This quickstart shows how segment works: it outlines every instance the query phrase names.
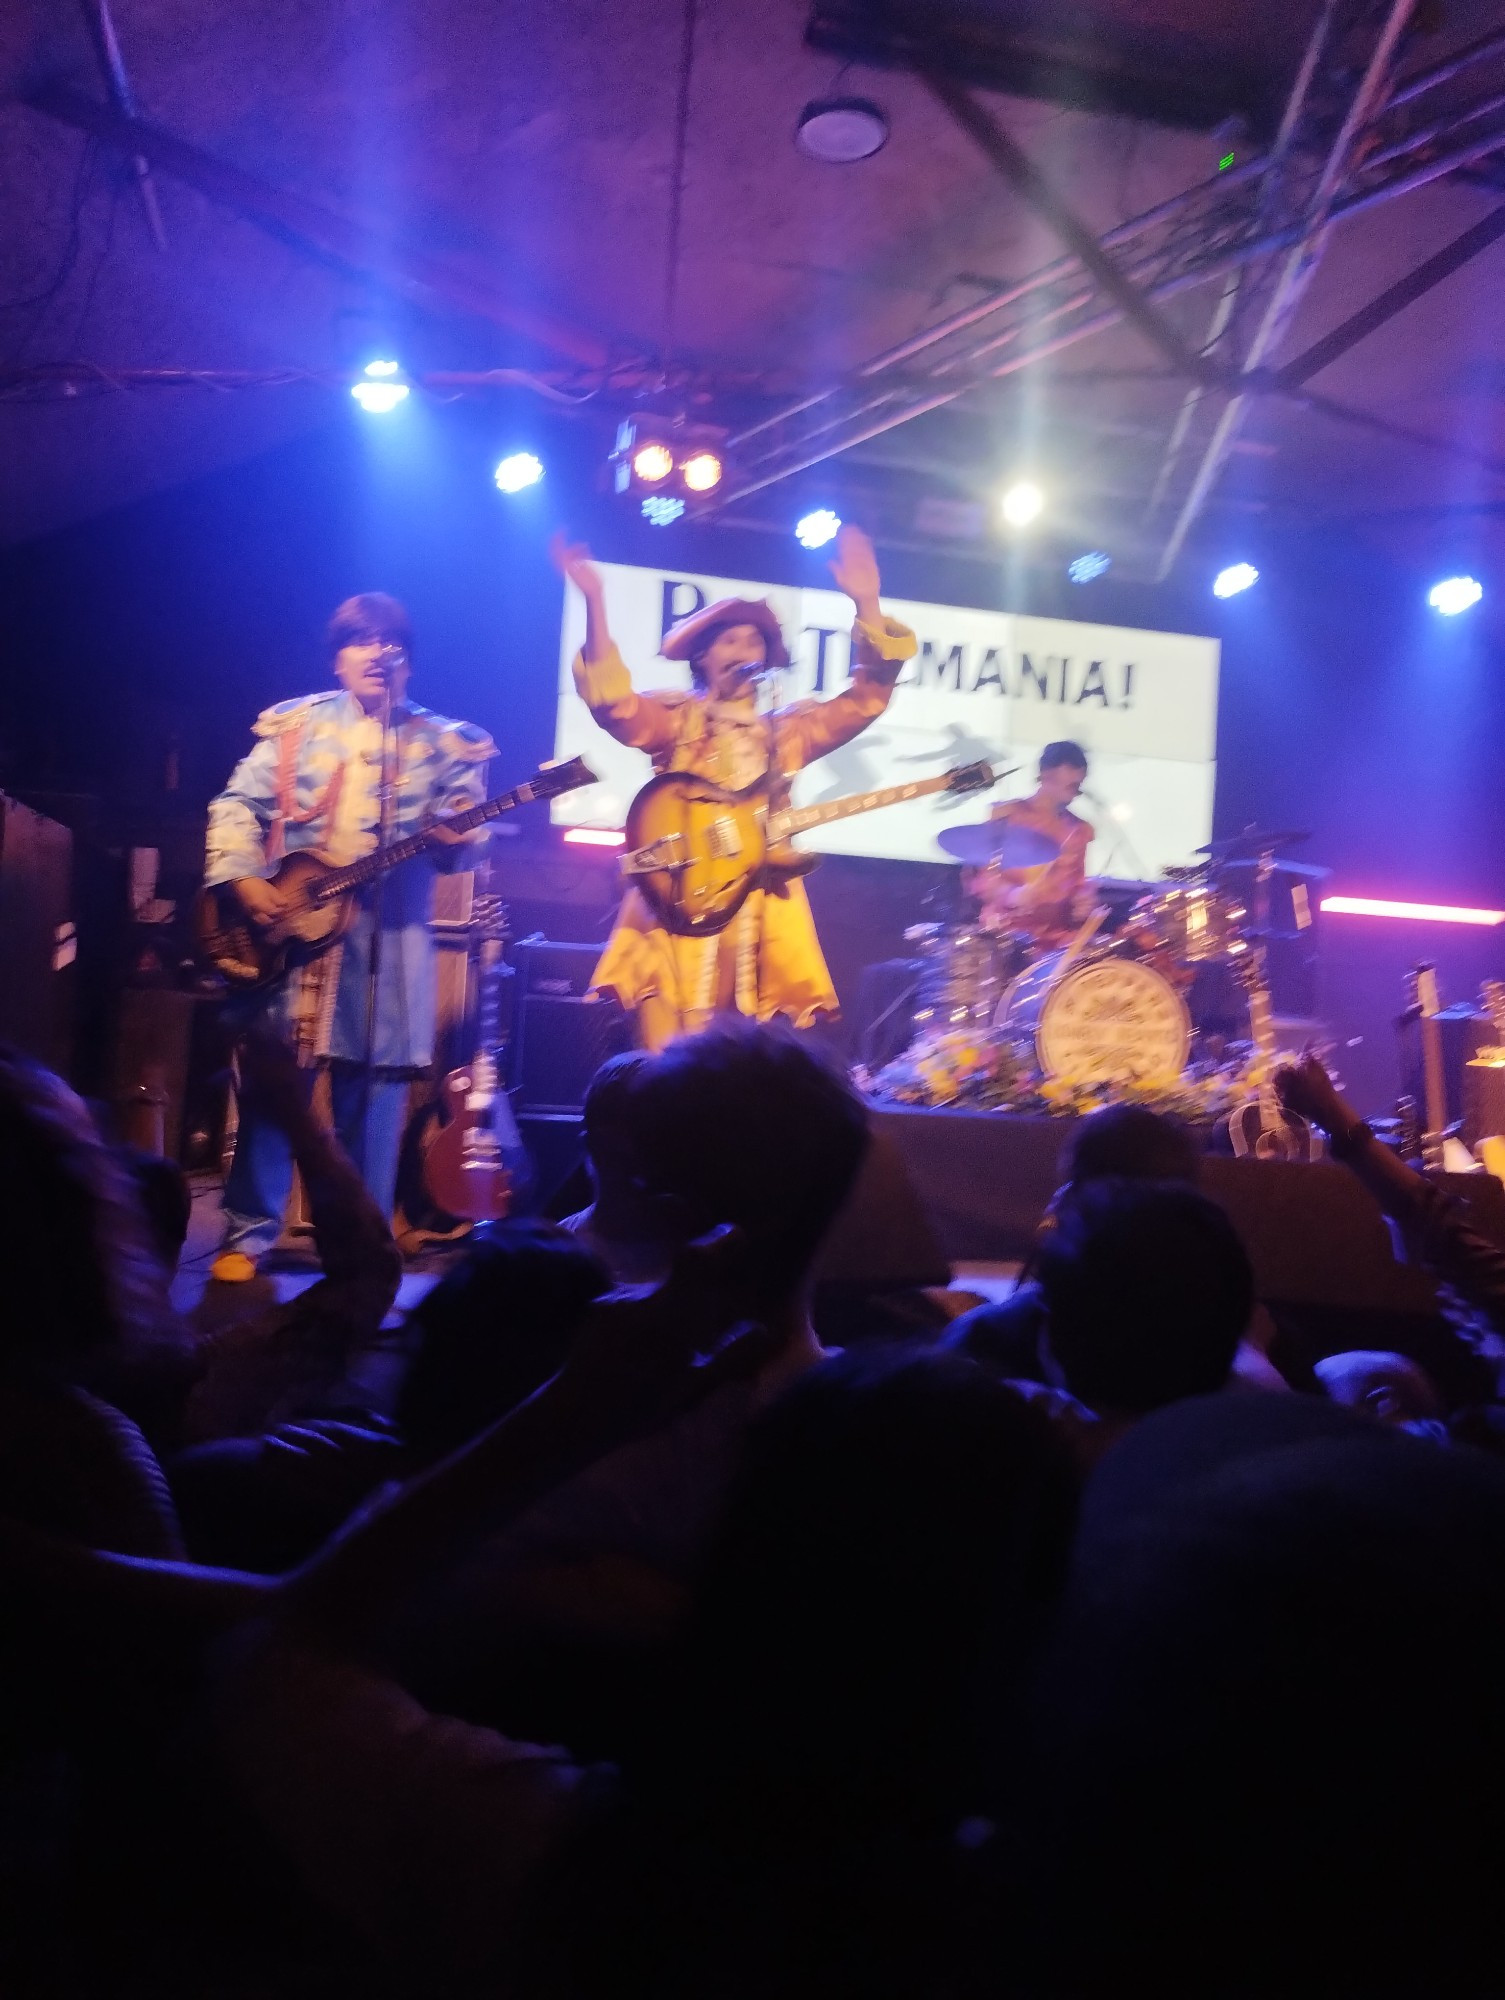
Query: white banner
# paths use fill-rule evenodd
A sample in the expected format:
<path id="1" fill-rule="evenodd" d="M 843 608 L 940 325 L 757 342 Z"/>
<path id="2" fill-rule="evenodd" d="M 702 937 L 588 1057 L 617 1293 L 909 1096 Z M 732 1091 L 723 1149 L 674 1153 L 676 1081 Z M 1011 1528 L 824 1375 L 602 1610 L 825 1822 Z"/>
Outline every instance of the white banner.
<path id="1" fill-rule="evenodd" d="M 1088 793 L 1079 810 L 1096 825 L 1088 870 L 1098 875 L 1149 876 L 1189 860 L 1212 831 L 1219 648 L 1213 639 L 884 598 L 886 612 L 915 629 L 922 650 L 905 668 L 887 711 L 852 743 L 801 773 L 793 792 L 801 804 L 900 783 L 978 759 L 1020 767 L 989 798 L 1024 797 L 1033 787 L 1037 754 L 1047 742 L 1064 738 L 1080 742 L 1089 759 Z M 657 658 L 662 636 L 676 618 L 720 597 L 767 598 L 783 625 L 794 661 L 775 697 L 780 703 L 838 693 L 850 678 L 851 604 L 840 593 L 602 563 L 611 630 L 639 688 L 687 688 L 689 668 Z M 562 635 L 555 754 L 585 756 L 602 782 L 554 801 L 553 817 L 562 824 L 617 828 L 649 772 L 644 754 L 615 743 L 593 720 L 574 690 L 570 663 L 584 640 L 584 607 L 577 591 L 567 590 Z M 934 838 L 940 827 L 985 817 L 989 799 L 922 800 L 851 818 L 802 837 L 820 851 L 927 861 L 945 859 Z"/>

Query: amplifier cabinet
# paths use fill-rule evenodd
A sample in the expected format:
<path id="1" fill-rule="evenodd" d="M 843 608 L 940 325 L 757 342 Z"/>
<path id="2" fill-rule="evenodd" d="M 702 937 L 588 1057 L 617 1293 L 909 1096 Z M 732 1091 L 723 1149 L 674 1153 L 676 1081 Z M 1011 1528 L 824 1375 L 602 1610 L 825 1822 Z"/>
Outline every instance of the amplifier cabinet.
<path id="1" fill-rule="evenodd" d="M 559 1114 L 579 1113 L 590 1079 L 605 1059 L 632 1046 L 631 1022 L 615 1000 L 588 998 L 590 979 L 599 958 L 599 946 L 532 938 L 519 942 L 512 950 L 515 995 L 509 1081 L 518 1113 Z"/>

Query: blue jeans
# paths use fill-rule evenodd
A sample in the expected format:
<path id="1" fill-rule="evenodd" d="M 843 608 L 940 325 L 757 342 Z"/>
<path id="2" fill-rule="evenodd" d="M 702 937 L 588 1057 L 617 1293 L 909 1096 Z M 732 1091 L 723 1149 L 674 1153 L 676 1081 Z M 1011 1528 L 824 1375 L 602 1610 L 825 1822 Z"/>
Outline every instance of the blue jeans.
<path id="1" fill-rule="evenodd" d="M 249 1105 L 243 1111 L 223 1197 L 226 1231 L 223 1247 L 258 1259 L 271 1249 L 280 1232 L 293 1181 L 292 1151 L 282 1130 Z M 334 1129 L 384 1215 L 391 1217 L 410 1085 L 407 1077 L 375 1074 L 370 1083 L 369 1114 L 364 1116 L 363 1078 L 358 1066 L 336 1062 L 329 1066 Z"/>

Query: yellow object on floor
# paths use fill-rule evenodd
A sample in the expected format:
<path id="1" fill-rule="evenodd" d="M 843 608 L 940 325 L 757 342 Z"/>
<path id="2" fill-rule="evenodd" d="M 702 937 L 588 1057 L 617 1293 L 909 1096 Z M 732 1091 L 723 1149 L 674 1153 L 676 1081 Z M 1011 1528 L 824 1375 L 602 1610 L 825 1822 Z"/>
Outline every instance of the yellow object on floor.
<path id="1" fill-rule="evenodd" d="M 210 1266 L 210 1281 L 233 1284 L 247 1282 L 255 1276 L 257 1267 L 253 1259 L 241 1251 L 229 1250 L 220 1253 Z"/>

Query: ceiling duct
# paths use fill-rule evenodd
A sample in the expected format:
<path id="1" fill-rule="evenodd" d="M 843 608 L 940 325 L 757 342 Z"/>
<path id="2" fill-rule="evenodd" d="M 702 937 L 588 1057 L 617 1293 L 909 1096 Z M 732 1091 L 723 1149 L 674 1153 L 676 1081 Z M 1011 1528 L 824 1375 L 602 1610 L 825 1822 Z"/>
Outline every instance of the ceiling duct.
<path id="1" fill-rule="evenodd" d="M 1215 49 L 1191 33 L 1133 27 L 1105 0 L 1072 6 L 949 0 L 813 0 L 805 37 L 811 48 L 875 66 L 943 75 L 963 85 L 1100 113 L 1118 113 L 1167 126 L 1207 132 L 1239 118 L 1253 135 L 1269 138 L 1278 120 L 1283 87 L 1276 50 L 1267 69 L 1231 68 Z"/>

